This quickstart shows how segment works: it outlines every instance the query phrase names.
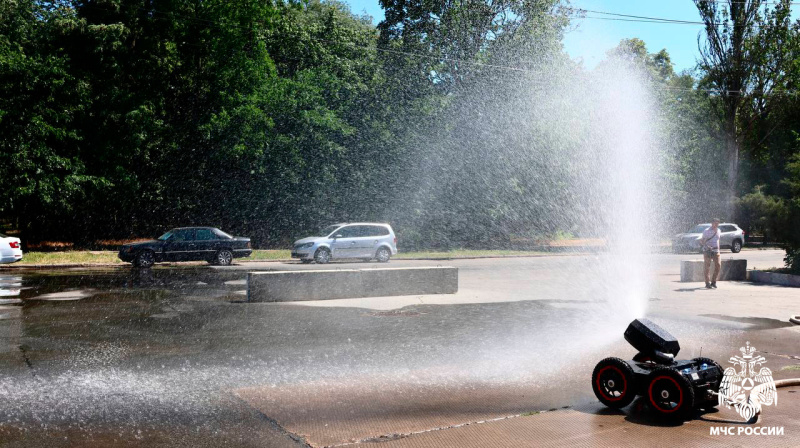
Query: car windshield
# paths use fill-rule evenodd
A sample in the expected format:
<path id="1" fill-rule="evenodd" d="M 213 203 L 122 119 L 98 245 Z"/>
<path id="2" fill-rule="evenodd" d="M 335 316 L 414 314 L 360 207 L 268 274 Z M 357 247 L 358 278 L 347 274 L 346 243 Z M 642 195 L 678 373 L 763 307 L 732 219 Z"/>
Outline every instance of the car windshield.
<path id="1" fill-rule="evenodd" d="M 158 240 L 165 241 L 171 237 L 173 233 L 172 231 L 169 231 L 167 232 L 158 238 Z"/>
<path id="2" fill-rule="evenodd" d="M 703 232 L 711 226 L 709 225 L 697 225 L 686 233 L 701 233 Z"/>
<path id="3" fill-rule="evenodd" d="M 332 233 L 336 230 L 342 226 L 338 225 L 332 225 L 326 227 L 319 232 L 319 236 L 324 236 L 326 237 Z"/>

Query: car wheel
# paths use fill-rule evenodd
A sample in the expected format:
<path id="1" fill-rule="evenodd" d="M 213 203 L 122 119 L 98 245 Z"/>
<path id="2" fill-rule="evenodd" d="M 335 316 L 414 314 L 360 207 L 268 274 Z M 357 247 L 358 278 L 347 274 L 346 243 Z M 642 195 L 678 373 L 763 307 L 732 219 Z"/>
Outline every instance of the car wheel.
<path id="1" fill-rule="evenodd" d="M 155 258 L 154 253 L 150 250 L 142 250 L 137 256 L 134 264 L 139 267 L 148 268 L 152 266 L 155 262 Z"/>
<path id="2" fill-rule="evenodd" d="M 319 248 L 315 253 L 314 257 L 314 261 L 319 264 L 324 264 L 328 263 L 331 259 L 331 255 L 330 251 L 326 248 Z"/>
<path id="3" fill-rule="evenodd" d="M 734 240 L 731 246 L 731 252 L 734 253 L 738 253 L 741 251 L 742 247 L 742 242 L 739 240 Z"/>
<path id="4" fill-rule="evenodd" d="M 631 366 L 626 362 L 619 358 L 612 357 L 604 359 L 598 363 L 594 369 L 592 376 L 592 384 L 593 390 L 597 398 L 605 405 L 612 408 L 619 409 L 629 405 L 636 398 L 635 374 Z"/>
<path id="5" fill-rule="evenodd" d="M 381 249 L 380 247 L 376 253 L 375 259 L 376 258 L 378 262 L 384 263 L 388 262 L 391 256 L 391 252 L 387 248 L 383 247 Z"/>
<path id="6" fill-rule="evenodd" d="M 216 264 L 223 266 L 227 266 L 231 264 L 233 259 L 233 255 L 232 252 L 226 249 L 223 249 L 218 252 L 215 258 Z"/>

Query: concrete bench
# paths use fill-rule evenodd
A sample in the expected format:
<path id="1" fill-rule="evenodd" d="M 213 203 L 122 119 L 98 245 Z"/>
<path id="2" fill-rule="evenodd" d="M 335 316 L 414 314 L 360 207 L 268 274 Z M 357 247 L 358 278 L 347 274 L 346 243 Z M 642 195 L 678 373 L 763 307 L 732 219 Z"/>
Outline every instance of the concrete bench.
<path id="1" fill-rule="evenodd" d="M 396 268 L 282 271 L 252 272 L 248 273 L 248 302 L 270 302 L 324 300 L 354 298 L 432 294 L 455 294 L 458 290 L 458 269 L 454 267 L 425 267 L 421 268 Z"/>
<path id="2" fill-rule="evenodd" d="M 718 280 L 723 281 L 742 281 L 746 280 L 747 272 L 747 259 L 723 259 L 721 262 L 721 268 Z M 687 261 L 681 261 L 681 282 L 700 282 L 704 281 L 704 261 L 700 260 L 689 260 Z M 712 263 L 711 270 L 712 275 L 715 268 Z"/>

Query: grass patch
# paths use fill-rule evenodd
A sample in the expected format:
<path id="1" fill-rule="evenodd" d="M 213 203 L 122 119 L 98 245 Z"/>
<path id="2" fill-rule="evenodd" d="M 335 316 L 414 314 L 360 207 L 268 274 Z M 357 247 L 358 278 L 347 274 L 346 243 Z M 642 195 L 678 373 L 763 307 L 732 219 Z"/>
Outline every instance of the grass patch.
<path id="1" fill-rule="evenodd" d="M 236 260 L 270 260 L 291 259 L 291 250 L 254 250 L 251 256 L 246 258 L 238 259 Z"/>
<path id="2" fill-rule="evenodd" d="M 23 255 L 23 260 L 14 265 L 48 265 L 71 264 L 88 264 L 92 263 L 105 264 L 113 263 L 114 264 L 120 264 L 124 263 L 117 257 L 117 251 L 57 251 L 53 252 L 25 252 Z"/>

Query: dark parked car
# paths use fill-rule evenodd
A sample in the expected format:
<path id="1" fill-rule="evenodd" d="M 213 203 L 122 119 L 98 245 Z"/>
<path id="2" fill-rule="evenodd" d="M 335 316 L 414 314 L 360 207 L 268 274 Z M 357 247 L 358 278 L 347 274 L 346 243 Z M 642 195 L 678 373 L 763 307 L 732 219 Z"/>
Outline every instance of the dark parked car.
<path id="1" fill-rule="evenodd" d="M 120 248 L 119 259 L 141 267 L 151 267 L 155 262 L 172 261 L 187 261 L 204 260 L 213 264 L 230 265 L 234 257 L 248 257 L 252 252 L 250 238 L 233 237 L 218 229 L 209 227 L 186 227 L 171 230 L 155 240 L 125 245 Z"/>

